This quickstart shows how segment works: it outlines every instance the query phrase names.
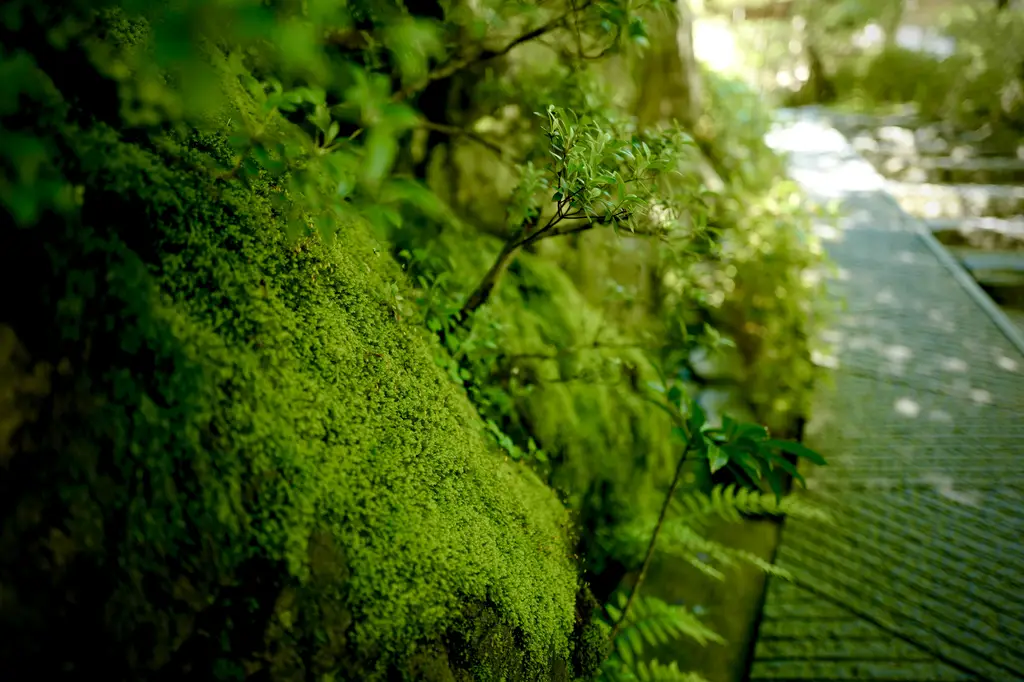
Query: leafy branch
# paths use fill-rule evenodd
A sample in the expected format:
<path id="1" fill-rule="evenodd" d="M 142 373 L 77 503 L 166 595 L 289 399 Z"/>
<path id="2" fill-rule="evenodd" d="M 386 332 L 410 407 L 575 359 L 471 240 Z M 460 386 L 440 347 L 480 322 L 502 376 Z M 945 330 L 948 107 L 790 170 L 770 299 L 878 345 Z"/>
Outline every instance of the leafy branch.
<path id="1" fill-rule="evenodd" d="M 495 286 L 519 250 L 549 238 L 579 233 L 602 226 L 626 227 L 632 236 L 665 236 L 677 222 L 682 212 L 662 201 L 657 220 L 641 226 L 639 218 L 652 212 L 655 202 L 655 182 L 661 174 L 677 165 L 691 140 L 677 130 L 660 131 L 643 136 L 626 134 L 625 126 L 610 121 L 582 120 L 572 112 L 550 106 L 545 114 L 547 121 L 545 129 L 551 163 L 546 169 L 539 169 L 530 161 L 521 168 L 521 180 L 514 193 L 508 213 L 512 231 L 492 265 L 455 316 L 454 323 L 464 327 L 470 316 L 488 300 Z M 547 220 L 542 220 L 541 198 L 548 192 L 555 208 Z"/>

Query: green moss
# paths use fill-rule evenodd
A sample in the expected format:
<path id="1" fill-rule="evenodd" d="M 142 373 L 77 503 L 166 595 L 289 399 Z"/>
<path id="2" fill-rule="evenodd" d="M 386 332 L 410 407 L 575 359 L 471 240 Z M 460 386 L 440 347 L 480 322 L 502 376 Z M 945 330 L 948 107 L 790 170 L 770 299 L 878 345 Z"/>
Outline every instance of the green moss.
<path id="1" fill-rule="evenodd" d="M 30 661 L 41 670 L 103 671 L 107 678 L 145 679 L 158 675 L 237 677 L 262 671 L 273 679 L 373 679 L 390 673 L 419 679 L 418 664 L 478 679 L 548 679 L 568 656 L 578 578 L 567 549 L 565 510 L 528 469 L 502 461 L 489 447 L 473 408 L 434 365 L 429 343 L 418 328 L 399 320 L 385 292 L 402 273 L 361 226 L 349 225 L 334 244 L 285 242 L 265 181 L 251 189 L 212 180 L 200 167 L 210 139 L 160 140 L 163 156 L 122 140 L 112 128 L 64 125 L 55 137 L 67 152 L 64 173 L 85 192 L 80 223 L 52 222 L 18 233 L 1 269 L 11 273 L 18 261 L 36 266 L 15 282 L 27 298 L 6 320 L 36 360 L 70 368 L 54 382 L 50 411 L 17 434 L 11 468 L 0 483 L 5 513 L 0 583 L 13 600 L 4 615 L 4 660 Z M 481 619 L 493 625 L 486 637 L 477 636 Z"/>
<path id="2" fill-rule="evenodd" d="M 578 509 L 591 487 L 613 480 L 630 503 L 642 507 L 650 502 L 649 486 L 671 472 L 675 451 L 667 435 L 672 427 L 667 416 L 650 405 L 643 395 L 651 393 L 646 384 L 658 378 L 640 348 L 625 347 L 639 342 L 618 329 L 618 320 L 590 303 L 566 270 L 549 254 L 519 253 L 473 327 L 483 329 L 496 323 L 498 352 L 509 359 L 517 380 L 507 383 L 519 421 L 555 461 L 550 477 L 555 487 L 566 492 L 571 508 Z M 432 242 L 456 263 L 454 269 L 469 284 L 487 265 L 500 246 L 498 240 L 486 236 L 444 233 Z M 595 339 L 602 345 L 594 349 Z"/>

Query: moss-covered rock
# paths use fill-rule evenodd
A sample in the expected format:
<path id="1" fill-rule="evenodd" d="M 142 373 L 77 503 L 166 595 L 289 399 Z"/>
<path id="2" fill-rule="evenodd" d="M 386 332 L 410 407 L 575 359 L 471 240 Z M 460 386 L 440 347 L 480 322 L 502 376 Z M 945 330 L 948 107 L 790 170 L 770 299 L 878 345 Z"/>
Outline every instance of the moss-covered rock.
<path id="1" fill-rule="evenodd" d="M 26 230 L 1 217 L 0 284 L 18 296 L 0 314 L 0 357 L 6 357 L 0 401 L 17 413 L 1 425 L 0 650 L 5 661 L 45 677 L 51 673 L 99 674 L 108 679 L 523 679 L 569 679 L 578 581 L 567 536 L 567 514 L 553 494 L 527 468 L 503 461 L 484 438 L 480 420 L 464 396 L 434 364 L 430 341 L 391 306 L 392 283 L 404 286 L 401 271 L 362 226 L 349 224 L 333 243 L 287 241 L 271 196 L 281 190 L 264 180 L 247 187 L 204 170 L 222 150 L 218 135 L 153 136 L 89 121 L 89 110 L 52 110 L 30 125 L 62 151 L 61 169 L 83 200 L 72 220 L 52 214 Z"/>

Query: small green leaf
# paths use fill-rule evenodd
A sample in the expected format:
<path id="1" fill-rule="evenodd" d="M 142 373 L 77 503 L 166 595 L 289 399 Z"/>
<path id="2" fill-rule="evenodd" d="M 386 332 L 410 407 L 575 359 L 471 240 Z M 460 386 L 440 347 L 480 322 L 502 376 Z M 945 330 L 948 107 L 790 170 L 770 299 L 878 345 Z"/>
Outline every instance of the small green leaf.
<path id="1" fill-rule="evenodd" d="M 379 183 L 390 168 L 397 152 L 397 145 L 394 137 L 381 129 L 376 128 L 369 133 L 366 146 L 366 159 L 363 168 L 363 176 L 365 181 L 373 185 Z"/>
<path id="2" fill-rule="evenodd" d="M 813 463 L 822 466 L 827 464 L 826 460 L 816 452 L 799 443 L 792 441 L 770 439 L 763 443 L 764 446 L 807 459 Z"/>
<path id="3" fill-rule="evenodd" d="M 338 121 L 331 121 L 329 128 L 325 135 L 325 145 L 330 144 L 337 136 L 339 132 L 340 128 Z"/>
<path id="4" fill-rule="evenodd" d="M 706 444 L 710 470 L 712 474 L 723 468 L 729 461 L 728 454 L 722 449 L 716 445 L 710 442 Z"/>

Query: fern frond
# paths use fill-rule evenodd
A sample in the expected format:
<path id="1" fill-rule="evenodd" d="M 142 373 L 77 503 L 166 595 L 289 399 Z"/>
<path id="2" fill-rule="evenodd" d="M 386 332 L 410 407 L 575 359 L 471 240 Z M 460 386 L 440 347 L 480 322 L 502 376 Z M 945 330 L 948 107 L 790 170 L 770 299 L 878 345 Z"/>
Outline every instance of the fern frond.
<path id="1" fill-rule="evenodd" d="M 691 672 L 684 672 L 679 669 L 678 663 L 674 661 L 668 664 L 663 664 L 655 659 L 645 663 L 641 663 L 637 666 L 636 677 L 642 682 L 707 682 L 707 680 L 697 673 Z"/>
<path id="2" fill-rule="evenodd" d="M 634 602 L 624 626 L 616 640 L 616 649 L 621 639 L 631 650 L 624 656 L 639 656 L 642 652 L 645 642 L 649 645 L 663 644 L 680 637 L 687 636 L 706 646 L 707 642 L 724 643 L 723 638 L 712 630 L 684 606 L 672 605 L 654 597 L 639 597 Z M 626 600 L 625 595 L 620 595 L 618 608 L 613 611 L 609 606 L 609 613 L 617 619 Z"/>
<path id="3" fill-rule="evenodd" d="M 604 682 L 670 682 L 678 680 L 685 682 L 705 682 L 698 674 L 681 672 L 676 663 L 663 664 L 655 660 L 646 660 L 644 653 L 647 648 L 669 643 L 686 635 L 704 645 L 710 642 L 724 643 L 724 639 L 683 606 L 671 605 L 657 598 L 640 596 L 634 600 L 622 628 L 614 640 L 614 652 L 602 668 L 600 679 Z M 616 606 L 609 603 L 606 607 L 608 614 L 615 622 L 619 620 L 628 598 L 625 593 L 619 593 Z"/>
<path id="4" fill-rule="evenodd" d="M 789 516 L 832 523 L 832 518 L 826 511 L 798 496 L 789 495 L 778 500 L 773 493 L 766 493 L 732 484 L 726 486 L 716 485 L 709 495 L 698 491 L 688 492 L 673 499 L 671 508 L 690 525 L 698 525 L 706 523 L 709 519 L 716 516 L 730 522 L 741 522 L 744 515 L 758 515 Z"/>
<path id="5" fill-rule="evenodd" d="M 716 579 L 724 580 L 725 574 L 709 564 L 710 560 L 722 566 L 734 566 L 740 562 L 752 565 L 768 574 L 789 580 L 791 576 L 787 571 L 746 550 L 732 548 L 705 537 L 684 521 L 676 519 L 665 523 L 659 538 L 659 548 L 667 554 L 681 558 L 699 570 Z"/>
<path id="6" fill-rule="evenodd" d="M 677 662 L 673 661 L 669 665 L 653 659 L 649 661 L 640 661 L 631 667 L 626 667 L 620 660 L 611 661 L 601 670 L 600 682 L 709 682 L 698 673 L 681 671 Z"/>

